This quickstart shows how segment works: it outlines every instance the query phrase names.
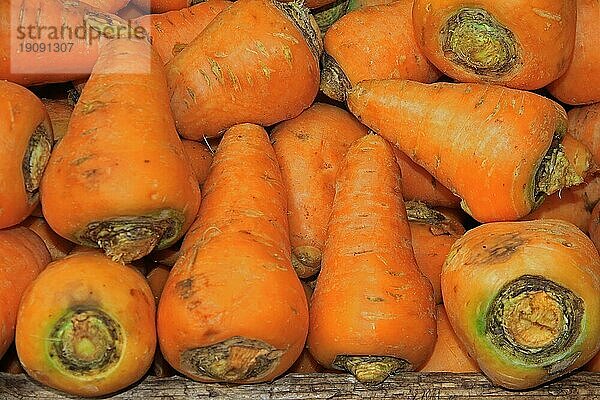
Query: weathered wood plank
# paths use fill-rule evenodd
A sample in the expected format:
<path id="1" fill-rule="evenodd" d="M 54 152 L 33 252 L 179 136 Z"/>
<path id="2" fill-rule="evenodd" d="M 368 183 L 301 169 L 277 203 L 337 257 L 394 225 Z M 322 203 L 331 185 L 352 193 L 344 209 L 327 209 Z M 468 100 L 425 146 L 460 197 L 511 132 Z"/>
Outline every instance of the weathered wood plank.
<path id="1" fill-rule="evenodd" d="M 308 375 L 294 374 L 288 375 L 270 384 L 244 385 L 202 384 L 179 377 L 161 379 L 150 377 L 126 391 L 109 398 L 118 399 L 142 399 L 146 400 L 173 399 L 192 399 L 279 400 L 364 399 L 458 400 L 463 399 L 503 400 L 512 399 L 524 400 L 543 399 L 591 400 L 600 398 L 600 374 L 595 374 L 582 372 L 533 390 L 520 392 L 508 391 L 494 386 L 481 374 L 421 373 L 403 373 L 385 382 L 376 388 L 368 388 L 356 382 L 351 376 L 342 374 L 314 374 Z M 72 398 L 53 390 L 41 386 L 24 375 L 12 375 L 0 373 L 0 399 L 7 400 L 47 399 L 51 400 Z"/>

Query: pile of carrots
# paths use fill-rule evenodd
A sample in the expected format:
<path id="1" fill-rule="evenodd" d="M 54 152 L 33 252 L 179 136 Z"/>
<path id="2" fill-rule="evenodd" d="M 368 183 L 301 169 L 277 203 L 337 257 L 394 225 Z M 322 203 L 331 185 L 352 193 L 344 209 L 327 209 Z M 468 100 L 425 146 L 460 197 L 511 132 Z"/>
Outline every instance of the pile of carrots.
<path id="1" fill-rule="evenodd" d="M 287 372 L 347 371 L 371 387 L 402 371 L 483 372 L 494 384 L 517 391 L 536 387 L 579 369 L 600 372 L 600 30 L 600 3 L 596 0 L 346 0 L 207 0 L 203 1 L 117 0 L 29 0 L 0 2 L 0 280 L 0 369 L 14 373 L 24 372 L 43 384 L 79 396 L 103 396 L 129 387 L 148 373 L 164 377 L 178 373 L 197 381 L 247 384 L 272 381 Z M 82 28 L 85 36 L 54 37 L 51 28 Z"/>

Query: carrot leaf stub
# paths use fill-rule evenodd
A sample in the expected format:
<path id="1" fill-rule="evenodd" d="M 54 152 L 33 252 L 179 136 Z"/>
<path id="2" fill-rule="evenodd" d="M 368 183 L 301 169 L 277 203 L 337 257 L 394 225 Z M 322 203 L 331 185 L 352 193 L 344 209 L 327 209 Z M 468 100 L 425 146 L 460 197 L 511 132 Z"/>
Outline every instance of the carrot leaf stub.
<path id="1" fill-rule="evenodd" d="M 53 140 L 51 132 L 42 123 L 36 129 L 31 137 L 23 159 L 22 165 L 25 187 L 30 204 L 37 202 L 39 195 L 39 188 L 43 173 L 50 158 Z"/>
<path id="2" fill-rule="evenodd" d="M 489 13 L 485 9 L 477 8 L 461 8 L 447 20 L 440 33 L 440 43 L 445 56 L 456 64 L 475 74 L 491 78 L 499 78 L 510 74 L 521 64 L 520 45 L 512 32 L 500 23 Z"/>
<path id="3" fill-rule="evenodd" d="M 338 62 L 330 55 L 326 52 L 324 52 L 322 58 L 320 89 L 330 98 L 341 102 L 345 102 L 347 98 L 347 93 L 352 87 L 350 80 L 344 72 Z"/>
<path id="4" fill-rule="evenodd" d="M 297 27 L 304 37 L 316 61 L 319 61 L 323 52 L 323 43 L 321 37 L 321 33 L 317 23 L 307 7 L 304 6 L 304 1 L 295 0 L 288 3 L 284 3 L 276 0 L 272 0 L 273 5 L 285 14 L 294 24 Z"/>
<path id="5" fill-rule="evenodd" d="M 506 284 L 492 302 L 487 312 L 485 333 L 493 345 L 510 357 L 521 363 L 534 366 L 543 365 L 549 375 L 559 374 L 576 361 L 579 353 L 569 354 L 569 350 L 577 340 L 581 332 L 582 318 L 584 312 L 583 301 L 570 290 L 541 276 L 525 275 Z"/>
<path id="6" fill-rule="evenodd" d="M 221 342 L 208 346 L 187 350 L 181 354 L 182 366 L 193 376 L 231 382 L 253 379 L 259 379 L 270 373 L 277 365 L 284 351 L 275 348 L 264 341 L 236 336 Z"/>
<path id="7" fill-rule="evenodd" d="M 377 385 L 381 383 L 390 376 L 397 373 L 405 371 L 412 371 L 414 367 L 407 361 L 399 358 L 388 356 L 360 356 L 338 355 L 333 362 L 332 365 L 337 368 L 352 373 L 358 381 L 366 385 Z"/>

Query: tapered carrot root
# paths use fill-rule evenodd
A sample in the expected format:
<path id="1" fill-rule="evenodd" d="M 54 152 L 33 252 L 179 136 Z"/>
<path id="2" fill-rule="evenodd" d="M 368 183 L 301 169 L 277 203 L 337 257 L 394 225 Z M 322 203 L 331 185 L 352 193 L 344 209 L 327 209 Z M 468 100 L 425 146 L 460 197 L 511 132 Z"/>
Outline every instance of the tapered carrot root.
<path id="1" fill-rule="evenodd" d="M 545 195 L 582 182 L 564 154 L 561 142 L 567 128 L 566 113 L 560 105 L 536 94 L 492 85 L 439 83 L 429 85 L 410 81 L 388 80 L 359 82 L 348 94 L 348 108 L 364 123 L 396 146 L 462 199 L 461 207 L 480 222 L 515 220 L 529 213 L 543 201 Z"/>
<path id="2" fill-rule="evenodd" d="M 32 282 L 51 260 L 50 256 L 43 241 L 32 231 L 23 227 L 17 227 L 0 231 L 0 282 L 2 282 L 2 289 L 0 293 L 0 359 L 14 340 L 16 318 L 20 300 L 28 285 Z"/>
<path id="3" fill-rule="evenodd" d="M 442 287 L 444 302 L 449 319 L 457 335 L 483 371 L 495 384 L 512 389 L 527 389 L 564 375 L 588 362 L 600 348 L 600 258 L 590 239 L 572 224 L 557 220 L 491 223 L 472 229 L 456 242 L 442 270 Z"/>
<path id="4" fill-rule="evenodd" d="M 568 112 L 569 124 L 569 132 L 572 136 L 586 145 L 593 155 L 594 160 L 597 165 L 600 165 L 600 103 L 582 107 L 575 107 Z"/>
<path id="5" fill-rule="evenodd" d="M 477 364 L 469 355 L 452 328 L 443 305 L 437 305 L 437 340 L 432 354 L 426 363 L 420 370 L 423 372 L 452 372 L 457 373 L 480 372 L 479 368 Z"/>
<path id="6" fill-rule="evenodd" d="M 39 187 L 41 178 L 49 160 L 53 144 L 53 136 L 52 127 L 47 113 L 41 100 L 28 90 L 18 85 L 4 81 L 0 81 L 0 128 L 2 144 L 0 150 L 0 229 L 15 225 L 24 220 L 37 206 L 39 202 Z"/>
<path id="7" fill-rule="evenodd" d="M 130 0 L 81 0 L 81 2 L 85 3 L 105 12 L 114 13 L 126 7 Z"/>
<path id="8" fill-rule="evenodd" d="M 24 368 L 31 377 L 46 385 L 73 394 L 83 396 L 101 396 L 125 388 L 142 377 L 151 365 L 156 345 L 155 306 L 151 291 L 143 276 L 130 267 L 114 262 L 96 250 L 92 253 L 81 253 L 69 256 L 53 263 L 45 269 L 28 289 L 23 297 L 19 310 L 16 332 L 17 351 Z"/>
<path id="9" fill-rule="evenodd" d="M 199 188 L 178 136 L 169 110 L 167 89 L 161 60 L 146 42 L 118 39 L 106 45 L 74 111 L 67 133 L 58 145 L 42 181 L 42 201 L 44 214 L 51 227 L 60 235 L 79 244 L 101 248 L 114 259 L 129 262 L 147 255 L 155 248 L 166 248 L 178 240 L 193 222 L 200 202 Z"/>
<path id="10" fill-rule="evenodd" d="M 552 95 L 564 103 L 576 105 L 600 102 L 600 40 L 600 26 L 598 22 L 600 18 L 600 3 L 596 0 L 576 0 L 577 10 L 576 36 L 573 57 L 565 73 L 558 79 L 549 85 L 548 90 Z"/>
<path id="11" fill-rule="evenodd" d="M 184 151 L 190 161 L 192 169 L 199 185 L 202 185 L 206 179 L 213 159 L 213 155 L 206 145 L 194 141 L 183 139 L 182 142 Z"/>
<path id="12" fill-rule="evenodd" d="M 459 0 L 415 0 L 413 11 L 414 31 L 420 46 L 429 60 L 447 75 L 461 82 L 492 82 L 510 87 L 529 90 L 541 88 L 557 79 L 566 71 L 572 56 L 575 40 L 576 18 L 576 5 L 574 0 L 510 0 L 506 1 L 488 0 L 471 1 Z"/>
<path id="13" fill-rule="evenodd" d="M 410 233 L 400 189 L 400 172 L 391 147 L 380 136 L 368 135 L 354 142 L 348 151 L 336 181 L 336 193 L 328 229 L 328 237 L 324 248 L 322 267 L 311 302 L 310 313 L 310 327 L 307 345 L 314 358 L 325 367 L 350 371 L 361 383 L 377 384 L 398 371 L 418 369 L 432 353 L 436 336 L 435 307 L 431 285 L 418 270 L 410 242 Z"/>
<path id="14" fill-rule="evenodd" d="M 448 189 L 440 183 L 425 169 L 413 161 L 404 153 L 396 147 L 394 147 L 395 156 L 401 170 L 402 176 L 402 194 L 405 201 L 420 201 L 435 207 L 439 207 L 460 208 L 460 198 L 455 195 Z"/>
<path id="15" fill-rule="evenodd" d="M 71 116 L 74 108 L 68 99 L 60 99 L 56 100 L 50 99 L 42 99 L 48 113 L 52 126 L 54 143 L 56 143 L 62 139 L 66 133 Z"/>
<path id="16" fill-rule="evenodd" d="M 311 105 L 318 91 L 319 73 L 318 61 L 322 51 L 322 44 L 318 29 L 308 9 L 298 2 L 284 3 L 268 0 L 239 0 L 216 17 L 202 32 L 198 37 L 183 50 L 166 66 L 171 96 L 171 105 L 179 133 L 185 138 L 196 140 L 206 137 L 220 136 L 224 130 L 236 124 L 249 122 L 266 126 L 295 117 Z"/>
<path id="17" fill-rule="evenodd" d="M 216 15 L 232 4 L 232 1 L 222 0 L 207 0 L 188 8 L 183 9 L 160 14 L 145 15 L 133 21 L 134 25 L 146 28 L 149 32 L 154 47 L 165 64 L 166 64 L 201 33 L 204 28 L 213 20 Z"/>
<path id="18" fill-rule="evenodd" d="M 324 39 L 324 47 L 323 66 L 321 80 L 321 90 L 330 97 L 339 101 L 344 101 L 348 89 L 362 80 L 375 79 L 406 79 L 429 83 L 436 81 L 442 74 L 430 63 L 418 47 L 413 31 L 412 20 L 412 12 L 413 0 L 399 0 L 387 5 L 364 7 L 349 13 L 336 22 L 327 32 Z"/>
<path id="19" fill-rule="evenodd" d="M 290 239 L 292 247 L 292 263 L 299 277 L 309 277 L 317 273 L 320 267 L 323 247 L 326 239 L 328 221 L 335 192 L 335 179 L 340 165 L 347 150 L 353 141 L 366 134 L 368 130 L 346 111 L 330 105 L 317 103 L 296 118 L 282 123 L 272 131 L 272 141 L 282 173 L 284 184 L 287 190 L 290 231 Z"/>
<path id="20" fill-rule="evenodd" d="M 447 216 L 441 212 L 435 210 L 420 202 L 409 201 L 405 203 L 407 215 L 411 233 L 412 245 L 417 265 L 422 273 L 426 276 L 432 285 L 433 289 L 434 297 L 436 303 L 441 303 L 442 299 L 440 283 L 442 266 L 449 252 L 451 247 L 458 238 L 464 234 L 465 230 L 461 223 L 455 218 Z"/>
<path id="21" fill-rule="evenodd" d="M 161 297 L 158 315 L 158 325 L 161 348 L 165 357 L 173 367 L 190 378 L 201 381 L 222 381 L 240 383 L 268 382 L 287 370 L 302 352 L 308 328 L 308 316 L 306 296 L 291 264 L 285 190 L 274 152 L 264 129 L 255 125 L 244 124 L 235 126 L 226 132 L 218 149 L 205 186 L 205 196 L 197 219 L 184 240 L 181 256 L 172 270 Z"/>
<path id="22" fill-rule="evenodd" d="M 63 238 L 54 232 L 48 224 L 43 218 L 34 217 L 30 217 L 21 224 L 30 229 L 38 235 L 44 242 L 50 254 L 53 261 L 64 257 L 70 253 L 75 244 Z"/>

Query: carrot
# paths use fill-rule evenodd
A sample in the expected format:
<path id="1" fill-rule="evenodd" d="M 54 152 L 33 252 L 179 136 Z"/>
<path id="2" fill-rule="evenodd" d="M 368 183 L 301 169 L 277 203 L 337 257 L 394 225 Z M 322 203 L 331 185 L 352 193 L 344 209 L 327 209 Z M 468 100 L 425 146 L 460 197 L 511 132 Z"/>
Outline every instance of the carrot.
<path id="1" fill-rule="evenodd" d="M 363 80 L 374 79 L 407 79 L 430 83 L 436 81 L 442 74 L 430 63 L 418 47 L 413 31 L 411 10 L 413 5 L 413 0 L 401 0 L 385 5 L 363 7 L 349 13 L 336 22 L 327 32 L 324 39 L 323 67 L 320 88 L 329 97 L 344 102 L 347 89 Z"/>
<path id="2" fill-rule="evenodd" d="M 153 45 L 163 61 L 166 64 L 201 33 L 204 29 L 219 13 L 232 4 L 232 1 L 222 0 L 207 0 L 191 7 L 169 12 L 162 14 L 158 14 L 146 15 L 138 18 L 133 21 L 134 26 L 140 26 L 145 28 L 149 32 Z"/>
<path id="3" fill-rule="evenodd" d="M 309 5 L 311 1 L 305 2 L 305 5 L 310 8 L 316 8 L 311 11 L 322 35 L 324 35 L 333 24 L 347 13 L 349 12 L 350 2 L 349 0 L 334 0 L 332 1 L 326 1 L 326 3 L 317 7 L 312 7 Z"/>
<path id="4" fill-rule="evenodd" d="M 79 79 L 88 75 L 97 59 L 99 48 L 111 38 L 119 36 L 145 38 L 147 33 L 138 28 L 133 28 L 120 18 L 115 15 L 100 11 L 84 3 L 64 0 L 30 0 L 26 1 L 0 1 L 0 78 L 24 85 L 35 85 Z"/>
<path id="5" fill-rule="evenodd" d="M 2 289 L 0 293 L 0 358 L 3 356 L 13 341 L 19 303 L 26 288 L 46 266 L 51 260 L 50 255 L 43 242 L 33 231 L 23 227 L 16 227 L 8 229 L 0 230 L 0 282 L 2 282 Z"/>
<path id="6" fill-rule="evenodd" d="M 394 146 L 394 152 L 402 174 L 402 190 L 403 198 L 407 201 L 420 201 L 432 206 L 455 208 L 460 208 L 460 199 L 444 186 L 440 183 L 425 169 L 410 159 L 411 158 Z"/>
<path id="7" fill-rule="evenodd" d="M 567 69 L 572 57 L 575 41 L 576 17 L 576 5 L 574 0 L 510 0 L 506 1 L 488 0 L 467 1 L 463 0 L 415 0 L 413 11 L 413 21 L 418 43 L 429 60 L 445 74 L 462 82 L 490 82 L 514 88 L 529 90 L 541 88 L 559 78 Z"/>
<path id="8" fill-rule="evenodd" d="M 121 9 L 117 14 L 120 17 L 127 21 L 130 21 L 140 17 L 147 14 L 148 9 L 142 9 L 137 6 L 131 1 L 127 6 Z"/>
<path id="9" fill-rule="evenodd" d="M 16 225 L 30 215 L 39 203 L 39 186 L 42 175 L 47 165 L 52 148 L 53 136 L 52 128 L 48 115 L 42 102 L 30 91 L 18 85 L 4 81 L 0 81 L 0 131 L 2 135 L 0 142 L 0 229 Z"/>
<path id="10" fill-rule="evenodd" d="M 199 185 L 202 185 L 206 179 L 214 156 L 207 146 L 201 143 L 194 141 L 183 139 L 182 142 L 184 151 L 190 162 L 193 171 Z"/>
<path id="11" fill-rule="evenodd" d="M 327 225 L 335 192 L 335 179 L 344 156 L 351 143 L 368 132 L 367 128 L 359 123 L 352 115 L 344 110 L 327 104 L 316 103 L 297 117 L 276 126 L 271 135 L 274 149 L 281 169 L 288 200 L 288 218 L 290 226 L 290 239 L 292 247 L 292 263 L 299 277 L 309 277 L 319 272 L 323 246 L 326 239 Z"/>
<path id="12" fill-rule="evenodd" d="M 62 139 L 66 133 L 68 126 L 68 124 L 74 108 L 70 101 L 66 99 L 42 99 L 48 113 L 52 126 L 54 143 L 56 143 Z"/>
<path id="13" fill-rule="evenodd" d="M 174 266 L 176 262 L 180 255 L 180 253 L 178 249 L 174 247 L 171 247 L 166 249 L 155 251 L 149 254 L 149 259 L 156 263 L 159 263 L 167 266 L 170 268 Z"/>
<path id="14" fill-rule="evenodd" d="M 383 136 L 429 172 L 441 183 L 462 199 L 461 207 L 477 220 L 483 222 L 517 219 L 527 214 L 542 202 L 545 196 L 565 187 L 582 183 L 582 178 L 577 175 L 565 156 L 560 143 L 567 128 L 566 113 L 560 105 L 537 94 L 492 85 L 439 83 L 429 85 L 417 82 L 394 80 L 360 82 L 348 93 L 348 108 L 365 124 Z"/>
<path id="15" fill-rule="evenodd" d="M 42 384 L 79 396 L 102 396 L 125 388 L 142 377 L 150 366 L 156 345 L 155 306 L 151 291 L 142 275 L 130 267 L 114 262 L 97 251 L 92 253 L 80 253 L 66 257 L 49 265 L 29 287 L 24 295 L 19 309 L 16 331 L 16 349 L 24 368 L 30 376 Z"/>
<path id="16" fill-rule="evenodd" d="M 133 4 L 142 10 L 149 10 L 153 13 L 163 13 L 171 11 L 180 10 L 184 8 L 190 7 L 194 5 L 202 2 L 202 0 L 131 0 L 132 5 Z"/>
<path id="17" fill-rule="evenodd" d="M 596 356 L 586 365 L 585 369 L 588 371 L 593 372 L 600 372 L 600 352 L 596 354 Z"/>
<path id="18" fill-rule="evenodd" d="M 397 0 L 349 0 L 349 11 L 352 11 L 357 9 L 363 7 L 378 5 L 383 5 L 392 3 L 393 2 Z"/>
<path id="19" fill-rule="evenodd" d="M 432 284 L 435 302 L 442 303 L 440 280 L 442 266 L 449 252 L 451 247 L 457 239 L 465 233 L 465 230 L 461 223 L 454 217 L 449 217 L 442 213 L 429 207 L 424 203 L 412 201 L 408 201 L 405 203 L 412 241 L 412 245 L 417 265 L 422 273 Z"/>
<path id="20" fill-rule="evenodd" d="M 53 261 L 64 257 L 70 253 L 74 246 L 73 243 L 61 237 L 52 230 L 44 218 L 28 217 L 21 225 L 30 229 L 37 234 L 44 242 L 50 254 Z"/>
<path id="21" fill-rule="evenodd" d="M 44 216 L 54 231 L 73 242 L 92 247 L 100 247 L 113 259 L 128 262 L 143 257 L 155 248 L 167 248 L 177 241 L 192 223 L 200 202 L 199 188 L 179 139 L 169 110 L 167 89 L 161 60 L 148 43 L 118 38 L 105 46 L 76 106 L 67 133 L 57 147 L 42 181 L 42 201 Z"/>
<path id="22" fill-rule="evenodd" d="M 254 123 L 266 126 L 295 117 L 311 105 L 318 91 L 319 73 L 318 63 L 322 48 L 321 40 L 313 18 L 305 7 L 298 2 L 284 3 L 268 0 L 239 0 L 215 17 L 196 39 L 183 50 L 166 66 L 171 98 L 171 106 L 179 132 L 183 137 L 194 140 L 204 137 L 220 136 L 224 130 L 238 123 Z"/>
<path id="23" fill-rule="evenodd" d="M 572 59 L 565 73 L 559 78 L 548 86 L 548 90 L 552 96 L 564 103 L 576 105 L 600 102 L 600 56 L 600 27 L 598 23 L 600 16 L 600 3 L 596 0 L 576 0 L 577 14 L 575 45 Z"/>
<path id="24" fill-rule="evenodd" d="M 204 186 L 206 194 L 197 219 L 185 238 L 181 255 L 171 272 L 161 297 L 158 314 L 158 331 L 163 355 L 175 369 L 194 380 L 210 382 L 221 381 L 240 383 L 269 382 L 289 368 L 302 352 L 308 328 L 308 316 L 306 296 L 291 264 L 285 192 L 274 152 L 264 129 L 255 125 L 243 124 L 232 127 L 225 133 Z"/>
<path id="25" fill-rule="evenodd" d="M 437 340 L 432 354 L 428 361 L 420 370 L 422 372 L 450 372 L 457 373 L 480 372 L 477 363 L 471 358 L 453 330 L 443 305 L 438 305 L 436 309 L 437 313 Z"/>
<path id="26" fill-rule="evenodd" d="M 596 164 L 600 165 L 600 103 L 587 106 L 573 108 L 568 112 L 569 124 L 569 132 L 572 136 L 586 145 L 591 152 L 594 160 Z"/>
<path id="27" fill-rule="evenodd" d="M 98 9 L 110 13 L 115 13 L 120 10 L 126 7 L 130 0 L 79 0 L 83 3 L 85 3 Z"/>
<path id="28" fill-rule="evenodd" d="M 511 389 L 527 389 L 557 378 L 584 365 L 600 348 L 600 258 L 590 239 L 575 226 L 567 222 L 558 220 L 489 223 L 469 231 L 455 243 L 442 271 L 442 289 L 445 307 L 451 324 L 460 340 L 476 360 L 480 368 L 495 384 Z"/>
<path id="29" fill-rule="evenodd" d="M 336 181 L 336 192 L 328 228 L 328 236 L 323 252 L 322 267 L 311 302 L 309 334 L 307 344 L 312 355 L 324 367 L 350 371 L 363 384 L 378 384 L 390 375 L 400 371 L 418 369 L 431 354 L 436 340 L 435 307 L 431 285 L 418 269 L 411 246 L 410 233 L 400 187 L 400 172 L 390 145 L 377 135 L 367 135 L 355 141 L 347 152 Z"/>
<path id="30" fill-rule="evenodd" d="M 588 232 L 591 239 L 595 245 L 596 249 L 600 249 L 600 206 L 598 200 L 592 209 L 589 221 Z"/>

